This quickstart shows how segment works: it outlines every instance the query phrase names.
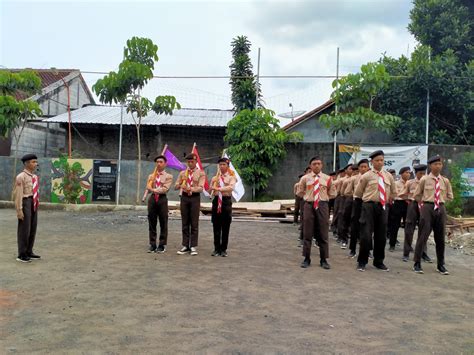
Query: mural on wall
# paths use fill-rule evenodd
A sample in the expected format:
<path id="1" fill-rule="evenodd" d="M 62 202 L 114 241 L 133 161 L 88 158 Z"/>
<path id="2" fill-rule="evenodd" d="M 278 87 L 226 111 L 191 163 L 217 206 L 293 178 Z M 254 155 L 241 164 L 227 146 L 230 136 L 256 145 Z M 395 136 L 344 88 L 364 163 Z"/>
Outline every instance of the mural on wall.
<path id="1" fill-rule="evenodd" d="M 51 202 L 56 203 L 62 203 L 81 204 L 90 203 L 92 195 L 91 181 L 93 170 L 93 161 L 89 159 L 68 159 L 64 156 L 62 156 L 57 159 L 52 159 L 51 165 L 52 173 L 52 179 Z"/>

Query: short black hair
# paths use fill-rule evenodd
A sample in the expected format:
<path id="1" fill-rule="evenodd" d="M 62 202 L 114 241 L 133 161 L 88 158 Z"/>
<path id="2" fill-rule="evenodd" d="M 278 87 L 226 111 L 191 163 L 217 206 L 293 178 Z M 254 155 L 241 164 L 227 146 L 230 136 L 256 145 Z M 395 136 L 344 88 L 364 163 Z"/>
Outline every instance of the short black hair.
<path id="1" fill-rule="evenodd" d="M 360 166 L 360 165 L 365 163 L 365 164 L 369 165 L 369 160 L 367 159 L 362 159 L 358 162 L 358 166 Z"/>

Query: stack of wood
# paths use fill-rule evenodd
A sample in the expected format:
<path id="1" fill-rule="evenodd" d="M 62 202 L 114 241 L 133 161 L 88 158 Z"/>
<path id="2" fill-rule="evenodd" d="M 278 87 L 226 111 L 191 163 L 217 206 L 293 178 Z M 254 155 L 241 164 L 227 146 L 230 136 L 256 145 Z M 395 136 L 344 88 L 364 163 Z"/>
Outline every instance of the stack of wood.
<path id="1" fill-rule="evenodd" d="M 474 218 L 463 218 L 461 217 L 459 218 L 448 216 L 447 221 L 447 226 L 446 226 L 448 233 L 448 237 L 459 232 L 460 235 L 474 231 Z"/>
<path id="2" fill-rule="evenodd" d="M 294 200 L 275 200 L 270 202 L 234 202 L 232 206 L 233 210 L 233 216 L 237 217 L 262 218 L 260 217 L 288 219 L 289 214 L 292 218 L 294 211 Z M 212 206 L 211 202 L 201 202 L 201 212 L 206 215 L 211 213 Z M 169 210 L 179 210 L 179 201 L 169 201 Z"/>

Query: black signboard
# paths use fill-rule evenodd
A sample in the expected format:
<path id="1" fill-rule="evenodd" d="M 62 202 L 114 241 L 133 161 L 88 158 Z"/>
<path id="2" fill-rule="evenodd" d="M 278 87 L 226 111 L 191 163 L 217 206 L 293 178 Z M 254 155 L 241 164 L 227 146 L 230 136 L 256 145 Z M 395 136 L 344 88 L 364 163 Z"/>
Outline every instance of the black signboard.
<path id="1" fill-rule="evenodd" d="M 92 201 L 107 202 L 114 202 L 116 198 L 116 188 L 117 170 L 117 166 L 116 161 L 104 160 L 94 160 L 93 165 L 93 188 Z"/>

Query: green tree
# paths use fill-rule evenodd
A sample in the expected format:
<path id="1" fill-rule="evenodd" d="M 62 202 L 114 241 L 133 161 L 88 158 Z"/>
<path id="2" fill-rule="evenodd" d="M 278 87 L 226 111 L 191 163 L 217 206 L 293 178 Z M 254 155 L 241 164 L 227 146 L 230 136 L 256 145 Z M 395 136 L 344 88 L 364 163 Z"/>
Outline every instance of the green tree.
<path id="1" fill-rule="evenodd" d="M 158 46 L 153 43 L 151 39 L 136 37 L 127 40 L 124 50 L 124 59 L 120 64 L 117 72 L 112 72 L 97 81 L 93 87 L 94 92 L 98 95 L 100 101 L 105 104 L 120 103 L 126 105 L 127 112 L 131 114 L 135 124 L 137 136 L 137 176 L 136 203 L 138 204 L 140 200 L 141 158 L 141 124 L 151 109 L 158 114 L 172 115 L 174 109 L 181 109 L 180 105 L 173 96 L 157 96 L 153 102 L 141 95 L 142 88 L 153 78 L 154 65 L 159 59 L 157 54 Z"/>
<path id="2" fill-rule="evenodd" d="M 430 48 L 426 46 L 418 46 L 409 59 L 403 55 L 399 58 L 382 57 L 380 61 L 386 68 L 388 73 L 394 77 L 382 91 L 376 104 L 376 109 L 383 113 L 389 113 L 401 117 L 402 121 L 393 134 L 394 139 L 401 143 L 420 143 L 425 141 L 426 109 L 427 91 L 430 95 L 429 142 L 441 144 L 471 144 L 474 140 L 474 120 L 472 119 L 474 111 L 474 60 L 467 64 L 460 63 L 459 59 L 451 49 L 430 58 Z"/>
<path id="3" fill-rule="evenodd" d="M 259 105 L 261 108 L 261 91 L 260 87 L 257 83 L 256 78 L 253 73 L 253 67 L 249 56 L 251 44 L 246 36 L 238 36 L 231 41 L 233 61 L 230 66 L 231 72 L 231 77 L 230 82 L 232 93 L 231 99 L 236 112 L 246 109 L 252 110 L 256 108 L 256 95 L 258 95 Z"/>
<path id="4" fill-rule="evenodd" d="M 411 22 L 408 26 L 409 31 L 413 34 L 418 41 L 424 45 L 431 47 L 433 56 L 439 55 L 448 50 L 452 50 L 459 59 L 462 64 L 467 63 L 474 58 L 474 16 L 473 12 L 474 6 L 472 0 L 414 0 L 414 6 L 410 13 Z"/>
<path id="5" fill-rule="evenodd" d="M 288 134 L 279 127 L 279 122 L 272 110 L 262 109 L 251 110 L 245 109 L 240 112 L 228 123 L 225 141 L 229 146 L 227 151 L 235 165 L 239 167 L 239 173 L 246 184 L 254 187 L 256 197 L 260 196 L 268 185 L 269 180 L 281 160 L 286 154 L 285 143 L 302 139 L 299 133 Z"/>
<path id="6" fill-rule="evenodd" d="M 339 133 L 346 134 L 356 129 L 361 129 L 374 128 L 385 132 L 390 133 L 400 124 L 401 119 L 395 115 L 377 113 L 374 109 L 381 92 L 389 85 L 391 79 L 383 64 L 379 63 L 369 63 L 362 66 L 360 72 L 348 75 L 339 79 L 334 80 L 332 85 L 335 89 L 331 96 L 337 107 L 337 113 L 335 110 L 329 114 L 324 114 L 319 117 L 320 121 L 334 133 Z"/>
<path id="7" fill-rule="evenodd" d="M 11 72 L 7 70 L 0 70 L 0 136 L 5 137 L 13 136 L 15 144 L 15 156 L 12 174 L 12 182 L 16 174 L 17 164 L 17 158 L 19 141 L 27 121 L 42 115 L 42 111 L 37 102 L 27 99 L 40 91 L 41 87 L 41 79 L 35 72 L 28 70 L 17 72 Z M 23 100 L 17 97 L 29 97 Z"/>
<path id="8" fill-rule="evenodd" d="M 448 168 L 450 175 L 450 181 L 452 186 L 454 198 L 446 204 L 446 208 L 448 212 L 451 216 L 461 216 L 463 213 L 463 209 L 466 199 L 463 194 L 471 191 L 471 187 L 469 184 L 468 180 L 464 177 L 462 175 L 465 168 L 473 166 L 474 162 L 474 153 L 465 153 L 458 161 L 452 162 L 448 164 Z"/>

